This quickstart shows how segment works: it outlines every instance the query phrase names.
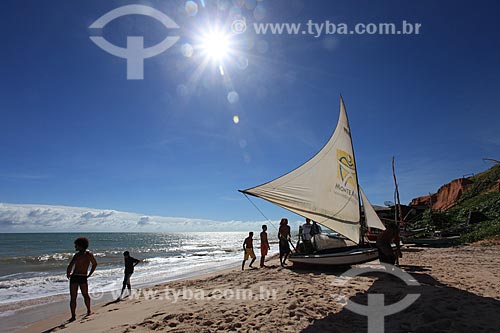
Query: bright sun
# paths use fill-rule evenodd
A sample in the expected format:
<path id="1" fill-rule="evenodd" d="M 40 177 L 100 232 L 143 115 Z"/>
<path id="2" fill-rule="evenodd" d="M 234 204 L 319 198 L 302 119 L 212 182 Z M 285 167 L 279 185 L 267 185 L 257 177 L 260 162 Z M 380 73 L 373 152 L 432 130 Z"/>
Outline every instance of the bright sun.
<path id="1" fill-rule="evenodd" d="M 229 43 L 228 36 L 219 31 L 211 31 L 202 37 L 201 47 L 205 54 L 211 59 L 217 61 L 221 61 L 228 55 L 229 51 Z"/>

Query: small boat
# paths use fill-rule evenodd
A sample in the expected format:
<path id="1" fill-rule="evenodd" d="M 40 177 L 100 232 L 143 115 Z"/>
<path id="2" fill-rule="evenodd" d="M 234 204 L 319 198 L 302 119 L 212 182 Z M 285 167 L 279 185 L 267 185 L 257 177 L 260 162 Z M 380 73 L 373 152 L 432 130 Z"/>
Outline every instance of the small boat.
<path id="1" fill-rule="evenodd" d="M 312 253 L 293 253 L 289 258 L 294 264 L 305 265 L 352 265 L 374 260 L 378 258 L 378 250 L 365 241 L 364 232 L 367 227 L 385 230 L 384 226 L 362 189 L 358 184 L 358 180 L 350 129 L 343 99 L 340 96 L 340 112 L 338 121 L 334 132 L 326 144 L 315 156 L 297 168 L 284 175 L 264 184 L 244 190 L 239 192 L 263 199 L 311 220 L 338 233 L 348 239 L 353 246 L 348 246 L 347 241 L 342 244 L 338 242 L 330 248 L 317 249 Z M 361 213 L 363 202 L 364 218 Z"/>
<path id="2" fill-rule="evenodd" d="M 440 237 L 420 238 L 416 238 L 402 237 L 402 241 L 405 245 L 410 244 L 421 246 L 438 247 L 442 247 L 451 246 L 457 244 L 459 241 L 460 236 L 451 236 L 447 237 Z"/>
<path id="3" fill-rule="evenodd" d="M 418 228 L 420 229 L 405 230 L 401 230 L 400 233 L 401 237 L 410 237 L 415 236 L 419 234 L 422 234 L 428 231 L 428 229 L 426 228 Z"/>
<path id="4" fill-rule="evenodd" d="M 375 248 L 365 248 L 357 246 L 354 246 L 350 248 L 338 248 L 338 252 L 332 251 L 326 252 L 319 252 L 308 254 L 295 253 L 291 255 L 289 259 L 295 264 L 293 265 L 301 266 L 305 265 L 310 266 L 312 265 L 317 266 L 346 266 L 365 263 L 378 259 L 378 250 Z"/>
<path id="5" fill-rule="evenodd" d="M 421 229 L 405 230 L 400 229 L 400 236 L 403 240 L 403 238 L 409 239 L 411 237 L 424 233 L 429 229 L 426 228 L 419 228 Z M 369 227 L 366 236 L 370 242 L 371 241 L 375 242 L 377 238 L 377 236 L 382 232 L 378 229 L 370 228 Z"/>

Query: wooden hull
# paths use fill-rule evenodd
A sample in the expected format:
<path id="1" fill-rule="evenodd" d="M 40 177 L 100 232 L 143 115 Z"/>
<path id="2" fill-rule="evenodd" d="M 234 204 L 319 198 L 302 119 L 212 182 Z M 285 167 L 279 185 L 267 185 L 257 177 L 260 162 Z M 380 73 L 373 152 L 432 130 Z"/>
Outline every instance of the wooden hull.
<path id="1" fill-rule="evenodd" d="M 359 264 L 375 260 L 378 258 L 378 250 L 375 248 L 352 248 L 334 253 L 316 254 L 292 254 L 289 258 L 295 265 L 338 266 L 345 266 Z"/>

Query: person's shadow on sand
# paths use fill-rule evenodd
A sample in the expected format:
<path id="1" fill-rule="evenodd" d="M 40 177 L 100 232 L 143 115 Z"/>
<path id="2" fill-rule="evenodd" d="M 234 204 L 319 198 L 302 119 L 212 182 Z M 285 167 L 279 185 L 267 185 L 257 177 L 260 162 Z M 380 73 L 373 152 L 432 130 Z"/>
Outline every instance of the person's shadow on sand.
<path id="1" fill-rule="evenodd" d="M 420 294 L 419 298 L 411 305 L 401 312 L 385 317 L 385 332 L 491 332 L 498 331 L 500 324 L 500 301 L 494 298 L 484 297 L 440 283 L 431 276 L 424 273 L 416 273 L 406 270 L 419 282 L 421 286 L 408 286 L 401 280 L 383 273 L 372 273 L 364 275 L 377 278 L 368 291 L 357 294 L 349 299 L 355 303 L 367 305 L 367 294 L 384 294 L 385 300 L 385 306 L 398 302 L 408 294 Z M 367 316 L 356 314 L 345 308 L 341 312 L 330 314 L 322 319 L 313 321 L 302 332 L 306 333 L 325 332 L 367 332 Z"/>
<path id="2" fill-rule="evenodd" d="M 70 323 L 77 321 L 75 320 L 66 320 L 65 322 L 59 325 L 46 330 L 41 333 L 49 333 L 57 331 L 61 329 L 65 329 L 67 327 L 66 325 Z M 126 296 L 109 302 L 101 306 L 103 307 L 103 308 L 110 305 L 119 303 L 121 301 L 128 297 L 128 295 Z M 86 315 L 82 317 L 82 320 L 88 320 L 89 316 L 90 315 Z"/>
<path id="3" fill-rule="evenodd" d="M 109 302 L 105 303 L 102 307 L 106 307 L 110 305 L 116 304 L 122 301 L 129 296 L 124 296 L 126 297 L 118 298 Z"/>
<path id="4" fill-rule="evenodd" d="M 41 333 L 49 333 L 62 329 L 66 328 L 66 325 L 71 322 L 68 320 L 62 324 L 59 325 L 46 330 Z"/>

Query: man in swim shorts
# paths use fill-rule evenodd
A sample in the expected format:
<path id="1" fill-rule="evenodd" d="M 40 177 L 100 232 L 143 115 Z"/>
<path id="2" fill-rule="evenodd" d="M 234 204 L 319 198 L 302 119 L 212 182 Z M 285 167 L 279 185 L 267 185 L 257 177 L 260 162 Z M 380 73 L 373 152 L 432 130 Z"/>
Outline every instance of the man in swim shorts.
<path id="1" fill-rule="evenodd" d="M 244 266 L 246 261 L 250 256 L 252 259 L 249 266 L 251 268 L 253 268 L 252 265 L 256 259 L 256 257 L 253 250 L 253 232 L 249 232 L 249 236 L 245 239 L 243 245 L 244 255 L 244 259 L 242 263 L 242 270 L 244 270 Z"/>
<path id="2" fill-rule="evenodd" d="M 68 321 L 74 321 L 76 318 L 76 300 L 79 286 L 87 309 L 87 315 L 91 314 L 90 304 L 91 306 L 90 298 L 88 294 L 88 287 L 87 278 L 91 276 L 96 269 L 97 263 L 92 252 L 87 251 L 89 244 L 88 238 L 81 237 L 74 240 L 75 250 L 79 252 L 74 255 L 67 268 L 67 277 L 70 281 L 70 303 L 71 317 Z M 90 272 L 88 272 L 89 265 L 92 265 Z"/>

